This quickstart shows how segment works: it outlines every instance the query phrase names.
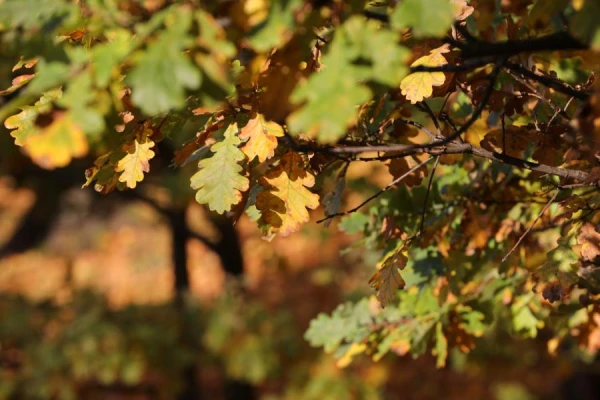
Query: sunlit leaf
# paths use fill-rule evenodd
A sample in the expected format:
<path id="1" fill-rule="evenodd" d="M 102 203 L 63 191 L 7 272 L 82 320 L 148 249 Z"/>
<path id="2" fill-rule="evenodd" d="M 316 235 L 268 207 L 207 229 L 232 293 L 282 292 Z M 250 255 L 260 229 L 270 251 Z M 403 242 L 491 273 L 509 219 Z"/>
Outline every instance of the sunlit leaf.
<path id="1" fill-rule="evenodd" d="M 210 209 L 220 214 L 231 210 L 232 206 L 239 203 L 242 199 L 242 192 L 249 190 L 249 181 L 242 173 L 243 167 L 238 163 L 246 158 L 244 154 L 238 147 L 241 142 L 238 136 L 237 124 L 233 123 L 229 125 L 224 134 L 224 138 L 211 146 L 210 151 L 214 153 L 211 157 L 202 159 L 198 165 L 199 170 L 191 178 L 191 187 L 196 190 L 196 201 L 201 204 L 207 204 Z"/>
<path id="2" fill-rule="evenodd" d="M 117 163 L 116 172 L 122 172 L 119 177 L 119 181 L 126 183 L 127 187 L 131 188 L 135 188 L 138 182 L 142 181 L 145 173 L 149 172 L 150 169 L 149 160 L 153 158 L 155 154 L 151 149 L 155 144 L 152 140 L 146 139 L 142 142 L 134 141 L 133 145 L 127 149 L 127 155 Z"/>
<path id="3" fill-rule="evenodd" d="M 262 213 L 262 220 L 269 226 L 268 231 L 269 236 L 277 233 L 283 237 L 299 230 L 302 224 L 309 220 L 308 209 L 316 209 L 319 205 L 319 196 L 308 189 L 315 184 L 314 176 L 304 168 L 301 156 L 294 152 L 289 152 L 281 159 L 281 164 L 262 177 L 260 181 L 265 190 L 257 195 L 256 206 Z"/>

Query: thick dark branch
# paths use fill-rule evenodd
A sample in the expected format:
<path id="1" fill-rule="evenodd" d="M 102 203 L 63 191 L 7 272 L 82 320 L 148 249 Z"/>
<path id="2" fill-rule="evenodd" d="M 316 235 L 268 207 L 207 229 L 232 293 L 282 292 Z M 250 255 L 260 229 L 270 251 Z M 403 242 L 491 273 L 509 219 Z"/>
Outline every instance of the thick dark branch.
<path id="1" fill-rule="evenodd" d="M 522 75 L 524 77 L 538 82 L 550 88 L 580 100 L 587 100 L 590 95 L 586 92 L 577 90 L 569 85 L 557 79 L 544 75 L 537 74 L 521 65 L 516 63 L 508 62 L 504 66 L 510 73 Z"/>
<path id="2" fill-rule="evenodd" d="M 462 47 L 462 55 L 466 58 L 493 56 L 511 56 L 523 53 L 549 51 L 589 49 L 588 45 L 581 42 L 576 39 L 567 32 L 557 32 L 552 34 L 536 38 L 520 40 L 509 40 L 495 43 L 476 40 L 465 43 Z"/>

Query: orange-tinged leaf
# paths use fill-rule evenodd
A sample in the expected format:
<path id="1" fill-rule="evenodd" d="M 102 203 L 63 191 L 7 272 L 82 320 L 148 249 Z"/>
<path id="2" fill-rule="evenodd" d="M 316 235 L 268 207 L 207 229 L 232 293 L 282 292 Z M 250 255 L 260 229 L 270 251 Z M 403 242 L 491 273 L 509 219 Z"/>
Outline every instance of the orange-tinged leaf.
<path id="1" fill-rule="evenodd" d="M 268 236 L 278 233 L 283 237 L 299 230 L 301 225 L 309 220 L 309 215 L 307 209 L 316 209 L 319 205 L 319 196 L 306 189 L 313 186 L 315 182 L 314 176 L 304 169 L 301 156 L 294 152 L 289 152 L 282 157 L 281 164 L 261 178 L 261 185 L 266 189 L 257 195 L 256 206 L 262 213 L 262 221 L 270 226 Z"/>
<path id="2" fill-rule="evenodd" d="M 383 308 L 396 298 L 396 291 L 405 287 L 405 282 L 399 272 L 406 266 L 408 260 L 401 250 L 398 250 L 384 261 L 380 269 L 370 278 L 369 285 L 377 291 L 376 296 Z"/>
<path id="3" fill-rule="evenodd" d="M 82 130 L 71 118 L 70 114 L 62 112 L 56 112 L 52 114 L 52 121 L 45 127 L 26 137 L 23 144 L 24 149 L 34 162 L 43 168 L 48 169 L 53 169 L 59 167 L 63 167 L 69 164 L 73 158 L 81 157 L 86 155 L 88 151 L 88 142 Z"/>
<path id="4" fill-rule="evenodd" d="M 251 162 L 256 157 L 261 163 L 272 157 L 278 144 L 277 137 L 283 137 L 283 128 L 278 124 L 272 121 L 266 121 L 263 115 L 258 113 L 248 123 L 241 131 L 239 137 L 242 139 L 249 139 L 241 149 L 248 157 Z"/>
<path id="5" fill-rule="evenodd" d="M 155 144 L 151 139 L 147 139 L 141 143 L 135 140 L 133 145 L 128 150 L 128 154 L 119 161 L 115 170 L 122 173 L 119 177 L 119 181 L 126 183 L 127 187 L 131 188 L 135 188 L 138 182 L 142 181 L 144 177 L 144 172 L 149 172 L 149 160 L 153 158 L 155 154 L 151 149 Z"/>
<path id="6" fill-rule="evenodd" d="M 431 97 L 433 90 L 433 86 L 440 86 L 444 84 L 445 80 L 445 76 L 443 72 L 416 72 L 405 77 L 401 82 L 400 86 L 402 94 L 413 104 L 422 101 L 423 99 Z M 430 54 L 417 59 L 410 67 L 422 66 L 437 67 L 448 63 L 439 49 L 433 49 Z"/>
<path id="7" fill-rule="evenodd" d="M 24 74 L 26 75 L 21 75 L 13 79 L 10 87 L 4 90 L 0 91 L 0 95 L 6 95 L 14 92 L 23 86 L 34 78 L 35 74 Z"/>

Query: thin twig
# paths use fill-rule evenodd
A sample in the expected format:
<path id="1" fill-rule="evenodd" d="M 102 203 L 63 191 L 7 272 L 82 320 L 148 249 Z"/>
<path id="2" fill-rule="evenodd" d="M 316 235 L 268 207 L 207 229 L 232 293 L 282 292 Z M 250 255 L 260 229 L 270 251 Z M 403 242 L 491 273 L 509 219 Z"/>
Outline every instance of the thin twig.
<path id="1" fill-rule="evenodd" d="M 574 97 L 570 97 L 565 106 L 561 109 L 556 110 L 554 114 L 548 122 L 546 126 L 547 126 L 547 130 L 557 116 L 558 115 L 566 115 L 566 118 L 568 118 L 568 114 L 566 114 L 566 111 L 569 106 L 574 99 Z"/>
<path id="2" fill-rule="evenodd" d="M 404 174 L 397 178 L 382 189 L 373 195 L 368 198 L 357 206 L 349 210 L 339 213 L 332 214 L 322 219 L 317 221 L 317 223 L 321 223 L 335 217 L 347 215 L 355 212 L 371 201 L 378 197 L 400 182 L 414 172 L 433 159 L 435 157 L 431 157 L 412 168 Z"/>
<path id="3" fill-rule="evenodd" d="M 423 231 L 426 213 L 428 201 L 428 198 L 430 194 L 433 178 L 437 167 L 439 163 L 439 160 L 440 156 L 437 156 L 429 178 L 427 189 L 425 196 L 421 219 L 420 227 L 418 232 L 419 236 Z"/>
<path id="4" fill-rule="evenodd" d="M 502 135 L 502 154 L 506 154 L 506 138 L 505 119 L 505 113 L 506 112 L 502 113 L 501 121 Z"/>
<path id="5" fill-rule="evenodd" d="M 515 244 L 507 254 L 503 258 L 501 262 L 505 262 L 510 255 L 519 245 L 525 237 L 531 230 L 535 224 L 536 224 L 543 214 L 550 206 L 554 201 L 560 192 L 559 188 L 552 197 L 540 212 L 537 216 L 533 222 L 528 228 L 521 236 Z"/>
<path id="6" fill-rule="evenodd" d="M 424 101 L 423 101 L 419 103 L 418 103 L 420 107 L 419 108 L 427 114 L 428 114 L 437 130 L 437 137 L 434 138 L 436 139 L 444 138 L 443 137 L 440 125 L 438 119 L 433 111 L 428 104 Z"/>

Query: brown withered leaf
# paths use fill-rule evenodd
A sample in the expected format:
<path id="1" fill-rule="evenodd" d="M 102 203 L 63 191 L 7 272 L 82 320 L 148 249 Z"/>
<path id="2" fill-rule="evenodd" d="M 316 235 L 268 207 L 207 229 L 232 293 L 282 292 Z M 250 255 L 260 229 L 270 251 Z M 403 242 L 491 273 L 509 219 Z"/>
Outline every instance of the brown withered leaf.
<path id="1" fill-rule="evenodd" d="M 413 157 L 406 157 L 404 158 L 398 158 L 391 160 L 388 166 L 388 170 L 395 180 L 407 173 L 410 169 L 415 167 L 418 163 Z M 428 170 L 425 168 L 420 168 L 404 178 L 399 184 L 406 185 L 410 187 L 419 185 L 422 181 L 428 174 Z"/>
<path id="2" fill-rule="evenodd" d="M 580 252 L 582 258 L 587 261 L 594 261 L 600 254 L 600 234 L 592 224 L 587 221 L 581 228 L 579 235 L 577 239 L 579 244 L 581 245 Z"/>
<path id="3" fill-rule="evenodd" d="M 539 140 L 538 140 L 534 151 L 532 155 L 532 158 L 542 164 L 553 166 L 559 166 L 563 161 L 563 155 L 564 153 L 561 149 L 561 141 L 557 136 L 550 133 L 538 135 Z"/>
<path id="4" fill-rule="evenodd" d="M 481 147 L 491 151 L 505 154 L 514 157 L 523 158 L 525 152 L 531 143 L 536 144 L 539 136 L 534 132 L 524 127 L 510 126 L 505 128 L 505 132 L 501 129 L 495 129 L 487 133 L 481 143 Z"/>
<path id="5" fill-rule="evenodd" d="M 307 36 L 295 38 L 283 48 L 274 53 L 269 61 L 268 68 L 260 76 L 258 84 L 262 89 L 259 95 L 259 111 L 268 120 L 278 122 L 284 121 L 287 116 L 295 109 L 294 105 L 289 100 L 291 94 L 298 83 L 307 77 L 311 72 L 311 65 L 315 64 L 312 60 L 313 55 L 310 52 L 310 46 L 305 45 Z"/>
<path id="6" fill-rule="evenodd" d="M 407 257 L 403 254 L 401 250 L 398 250 L 384 261 L 380 269 L 370 278 L 369 283 L 371 287 L 377 291 L 376 296 L 383 308 L 395 299 L 397 290 L 404 288 L 405 282 L 400 274 L 400 270 L 404 269 L 408 261 Z"/>

